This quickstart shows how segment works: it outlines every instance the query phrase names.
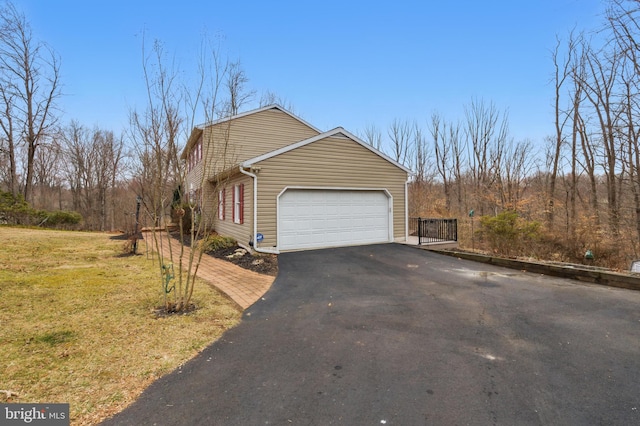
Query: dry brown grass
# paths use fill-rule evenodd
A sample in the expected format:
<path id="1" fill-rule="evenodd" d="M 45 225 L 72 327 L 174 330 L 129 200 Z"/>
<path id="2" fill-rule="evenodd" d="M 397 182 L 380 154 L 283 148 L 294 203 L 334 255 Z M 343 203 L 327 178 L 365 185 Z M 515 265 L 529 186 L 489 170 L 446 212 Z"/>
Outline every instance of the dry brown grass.
<path id="1" fill-rule="evenodd" d="M 0 372 L 0 389 L 17 393 L 9 402 L 70 402 L 71 424 L 94 424 L 130 404 L 152 381 L 174 369 L 191 358 L 239 321 L 240 314 L 235 304 L 203 282 L 196 286 L 193 300 L 199 309 L 189 314 L 157 318 L 152 311 L 162 302 L 161 286 L 155 264 L 144 256 L 122 257 L 123 241 L 112 240 L 108 234 L 53 231 L 0 227 L 0 344 L 3 360 Z M 0 392 L 0 403 L 8 399 Z"/>

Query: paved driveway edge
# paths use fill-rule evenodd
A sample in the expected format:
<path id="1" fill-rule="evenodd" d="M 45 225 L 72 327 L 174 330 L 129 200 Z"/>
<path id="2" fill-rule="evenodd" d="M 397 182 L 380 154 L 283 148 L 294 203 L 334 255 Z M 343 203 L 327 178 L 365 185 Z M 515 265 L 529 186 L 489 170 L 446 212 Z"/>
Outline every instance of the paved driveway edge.
<path id="1" fill-rule="evenodd" d="M 426 248 L 426 249 L 437 253 L 473 261 L 516 269 L 524 271 L 571 279 L 608 286 L 633 290 L 640 291 L 640 277 L 624 274 L 612 272 L 577 267 L 565 265 L 564 266 L 496 257 L 473 253 L 448 250 L 442 250 Z"/>

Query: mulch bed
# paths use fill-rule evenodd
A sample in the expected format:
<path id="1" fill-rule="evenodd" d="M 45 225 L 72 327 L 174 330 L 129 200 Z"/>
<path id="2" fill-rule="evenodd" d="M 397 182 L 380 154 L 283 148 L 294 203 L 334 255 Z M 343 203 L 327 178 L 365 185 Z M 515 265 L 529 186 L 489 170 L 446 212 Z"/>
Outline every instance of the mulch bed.
<path id="1" fill-rule="evenodd" d="M 256 253 L 252 255 L 251 253 L 247 252 L 241 255 L 238 252 L 239 250 L 246 251 L 237 245 L 233 247 L 206 252 L 209 255 L 235 264 L 245 269 L 251 270 L 258 273 L 273 276 L 277 276 L 278 270 L 278 263 L 276 255 Z"/>
<path id="2" fill-rule="evenodd" d="M 278 272 L 278 264 L 277 255 L 257 253 L 252 254 L 248 252 L 241 255 L 232 256 L 239 250 L 245 250 L 238 246 L 211 251 L 204 252 L 205 254 L 230 262 L 245 269 L 251 270 L 258 273 L 273 276 L 277 276 Z M 117 239 L 125 239 L 129 238 L 119 235 L 110 238 Z M 171 234 L 173 238 L 179 239 L 179 234 L 175 232 Z M 190 246 L 188 235 L 185 242 L 185 246 Z"/>

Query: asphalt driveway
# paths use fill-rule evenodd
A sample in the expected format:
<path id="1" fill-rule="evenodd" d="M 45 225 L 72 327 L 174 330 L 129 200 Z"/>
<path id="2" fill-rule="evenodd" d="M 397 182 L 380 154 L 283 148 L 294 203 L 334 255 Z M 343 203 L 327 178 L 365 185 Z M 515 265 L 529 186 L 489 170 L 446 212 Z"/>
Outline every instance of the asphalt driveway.
<path id="1" fill-rule="evenodd" d="M 242 323 L 183 367 L 153 384 L 136 403 L 104 424 L 111 425 L 380 425 L 552 425 L 621 425 L 640 424 L 640 292 L 602 287 L 464 261 L 396 244 L 387 244 L 281 254 L 279 275 L 266 297 L 247 310 Z"/>

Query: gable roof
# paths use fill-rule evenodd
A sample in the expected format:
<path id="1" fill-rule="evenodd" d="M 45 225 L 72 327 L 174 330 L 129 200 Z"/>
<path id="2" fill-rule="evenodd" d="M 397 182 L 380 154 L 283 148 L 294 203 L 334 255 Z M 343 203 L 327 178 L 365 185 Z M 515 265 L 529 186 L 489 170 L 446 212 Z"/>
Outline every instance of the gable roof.
<path id="1" fill-rule="evenodd" d="M 340 126 L 336 128 L 315 136 L 287 146 L 267 153 L 244 161 L 241 165 L 244 168 L 249 168 L 254 164 L 299 148 L 329 137 L 344 137 L 348 138 L 399 168 L 408 173 L 413 173 L 409 169 L 386 155 L 360 139 Z"/>
<path id="2" fill-rule="evenodd" d="M 215 120 L 197 125 L 193 128 L 181 155 L 181 159 L 185 159 L 188 151 L 203 132 L 205 128 L 238 119 L 250 115 L 273 109 L 278 110 L 286 114 L 301 123 L 319 133 L 323 132 L 316 127 L 277 104 L 272 104 L 270 105 L 247 111 L 228 117 L 226 117 Z"/>
<path id="3" fill-rule="evenodd" d="M 193 128 L 191 133 L 184 148 L 183 149 L 179 159 L 183 160 L 187 158 L 187 154 L 193 145 L 199 138 L 202 134 L 203 132 L 203 128 L 202 128 L 197 127 Z"/>
<path id="4" fill-rule="evenodd" d="M 274 109 L 278 110 L 288 115 L 298 121 L 318 132 L 321 133 L 319 129 L 277 104 L 272 104 L 270 105 L 247 111 L 232 116 L 219 119 L 195 126 L 201 129 L 228 121 L 234 120 L 242 117 L 258 113 L 269 110 Z"/>

